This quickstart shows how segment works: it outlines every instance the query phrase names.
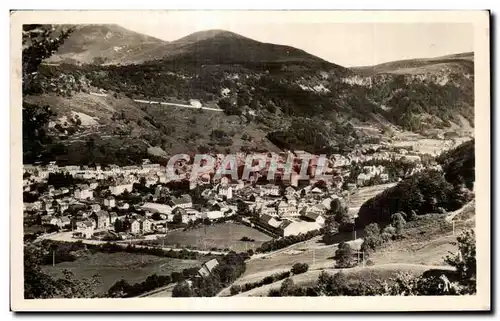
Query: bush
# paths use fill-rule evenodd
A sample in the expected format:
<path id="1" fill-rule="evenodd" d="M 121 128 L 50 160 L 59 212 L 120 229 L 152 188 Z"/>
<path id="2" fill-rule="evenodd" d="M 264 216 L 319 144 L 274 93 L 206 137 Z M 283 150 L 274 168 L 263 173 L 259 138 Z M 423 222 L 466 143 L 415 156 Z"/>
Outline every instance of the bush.
<path id="1" fill-rule="evenodd" d="M 366 266 L 373 266 L 375 263 L 370 259 L 369 259 L 365 262 Z"/>
<path id="2" fill-rule="evenodd" d="M 230 291 L 231 295 L 235 295 L 241 292 L 242 289 L 240 285 L 233 285 L 232 287 L 231 285 Z"/>
<path id="3" fill-rule="evenodd" d="M 354 265 L 353 260 L 353 251 L 351 247 L 348 243 L 343 242 L 338 245 L 338 249 L 335 253 L 335 257 L 334 257 L 336 262 L 335 267 L 338 268 L 349 268 L 353 266 Z"/>
<path id="4" fill-rule="evenodd" d="M 295 263 L 292 267 L 291 272 L 294 274 L 299 274 L 307 272 L 309 268 L 309 265 L 306 263 Z"/>
<path id="5" fill-rule="evenodd" d="M 279 292 L 281 297 L 287 296 L 291 296 L 294 292 L 296 288 L 293 280 L 289 278 L 285 280 L 281 285 Z"/>
<path id="6" fill-rule="evenodd" d="M 292 235 L 271 240 L 264 243 L 255 251 L 263 253 L 268 252 L 287 247 L 293 244 L 305 241 L 310 239 L 321 234 L 322 234 L 322 230 L 314 230 L 308 232 L 304 234 L 303 233 L 296 235 Z"/>
<path id="7" fill-rule="evenodd" d="M 174 287 L 172 294 L 173 297 L 192 297 L 193 295 L 193 291 L 189 283 L 185 281 L 183 281 L 179 283 Z"/>

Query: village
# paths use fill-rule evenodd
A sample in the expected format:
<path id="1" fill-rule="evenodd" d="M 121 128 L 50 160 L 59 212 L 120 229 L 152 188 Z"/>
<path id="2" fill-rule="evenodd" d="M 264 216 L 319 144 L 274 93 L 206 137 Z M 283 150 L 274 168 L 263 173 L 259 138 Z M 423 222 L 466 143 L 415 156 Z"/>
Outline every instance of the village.
<path id="1" fill-rule="evenodd" d="M 427 167 L 440 167 L 432 163 L 424 165 L 420 156 L 403 149 L 391 150 L 376 144 L 346 155 L 331 155 L 322 171 L 332 178 L 326 181 L 314 176 L 318 164 L 313 156 L 303 151 L 295 151 L 293 155 L 299 157 L 308 156 L 307 173 L 312 174 L 306 178 L 299 175 L 301 165 L 294 162 L 289 181 L 280 180 L 283 169 L 268 166 L 252 173 L 247 180 L 215 175 L 225 155 L 215 155 L 218 164 L 210 171 L 202 173 L 185 184 L 169 181 L 169 172 L 186 173 L 188 178 L 194 166 L 189 162 L 176 163 L 173 169 L 144 159 L 141 165 L 120 167 L 115 165 L 99 166 L 62 166 L 52 163 L 45 166 L 35 165 L 25 165 L 23 178 L 25 234 L 35 230 L 39 238 L 70 231 L 72 239 L 89 239 L 109 241 L 153 239 L 165 235 L 168 231 L 206 224 L 235 221 L 265 233 L 275 238 L 316 231 L 322 228 L 333 200 L 343 201 L 359 187 L 397 181 L 406 176 L 411 175 Z M 379 161 L 394 162 L 403 159 L 412 166 L 398 171 L 397 177 L 391 174 L 385 165 L 363 165 L 367 162 Z M 286 153 L 279 155 L 268 153 L 267 160 L 278 158 L 281 165 L 287 157 Z M 245 155 L 240 153 L 236 157 L 238 166 L 245 165 Z M 269 180 L 268 173 L 272 170 L 274 175 Z M 355 166 L 358 172 L 352 174 Z M 354 217 L 356 210 L 350 211 Z"/>

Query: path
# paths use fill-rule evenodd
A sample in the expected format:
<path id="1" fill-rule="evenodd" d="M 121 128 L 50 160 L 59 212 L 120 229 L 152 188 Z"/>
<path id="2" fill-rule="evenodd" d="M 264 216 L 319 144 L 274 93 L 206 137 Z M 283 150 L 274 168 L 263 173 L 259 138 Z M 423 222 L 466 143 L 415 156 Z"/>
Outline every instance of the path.
<path id="1" fill-rule="evenodd" d="M 188 108 L 200 110 L 208 110 L 212 111 L 223 112 L 223 109 L 217 108 L 206 107 L 200 106 L 202 107 L 197 107 L 192 105 L 164 102 L 153 101 L 137 99 L 131 99 L 135 102 L 149 104 L 157 104 L 169 106 L 179 107 L 184 108 Z M 96 93 L 90 92 L 91 95 L 102 97 L 106 97 L 109 95 L 102 93 Z"/>
<path id="2" fill-rule="evenodd" d="M 157 104 L 171 106 L 178 107 L 195 109 L 200 110 L 200 109 L 214 111 L 223 112 L 223 110 L 218 108 L 203 107 L 198 107 L 190 105 L 185 104 L 181 104 L 164 102 L 151 101 L 145 100 L 134 99 L 132 100 L 139 103 L 152 104 Z"/>
<path id="3" fill-rule="evenodd" d="M 173 289 L 177 283 L 173 283 L 166 286 L 162 287 L 156 289 L 142 294 L 136 297 L 142 298 L 140 297 L 170 297 L 170 295 Z"/>

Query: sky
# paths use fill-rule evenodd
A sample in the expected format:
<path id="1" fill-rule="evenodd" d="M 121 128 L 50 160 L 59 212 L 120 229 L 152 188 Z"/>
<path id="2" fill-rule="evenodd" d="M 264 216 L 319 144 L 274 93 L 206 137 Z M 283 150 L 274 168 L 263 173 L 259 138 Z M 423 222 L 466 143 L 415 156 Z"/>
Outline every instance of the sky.
<path id="1" fill-rule="evenodd" d="M 114 22 L 128 29 L 169 41 L 175 40 L 197 31 L 216 29 L 228 30 L 258 41 L 292 46 L 329 61 L 346 67 L 371 65 L 403 59 L 436 57 L 449 54 L 474 51 L 473 35 L 474 31 L 472 24 L 451 22 L 445 23 L 433 22 L 384 22 L 342 23 L 325 21 L 325 19 L 311 20 L 303 19 L 287 20 L 276 16 L 276 18 L 255 19 L 255 15 L 219 15 L 215 12 L 181 12 L 145 12 L 133 19 L 120 19 Z"/>

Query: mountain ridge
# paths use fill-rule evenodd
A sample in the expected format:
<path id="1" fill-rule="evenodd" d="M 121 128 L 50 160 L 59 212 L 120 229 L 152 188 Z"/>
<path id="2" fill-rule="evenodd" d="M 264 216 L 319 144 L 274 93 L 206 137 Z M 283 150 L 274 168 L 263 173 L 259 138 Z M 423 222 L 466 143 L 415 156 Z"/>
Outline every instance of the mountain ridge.
<path id="1" fill-rule="evenodd" d="M 224 30 L 207 30 L 182 37 L 169 43 L 153 40 L 148 52 L 139 47 L 130 55 L 114 56 L 118 60 L 138 63 L 112 64 L 112 58 L 104 63 L 43 65 L 38 75 L 41 85 L 36 97 L 29 97 L 30 104 L 49 105 L 68 118 L 74 111 L 94 117 L 102 125 L 97 132 L 86 128 L 80 128 L 83 132 L 67 139 L 81 143 L 80 135 L 94 134 L 113 139 L 113 143 L 102 143 L 119 151 L 129 138 L 136 138 L 133 144 L 140 141 L 142 157 L 149 147 L 167 153 L 177 152 L 259 150 L 264 146 L 268 149 L 302 149 L 312 153 L 329 153 L 349 150 L 362 143 L 375 142 L 390 138 L 394 129 L 409 131 L 431 137 L 446 131 L 459 131 L 472 125 L 474 120 L 474 89 L 473 56 L 465 53 L 435 58 L 398 61 L 361 71 L 340 66 L 293 47 L 259 42 Z M 203 105 L 224 110 L 216 114 L 189 109 L 135 104 L 134 99 L 190 104 L 190 100 L 197 100 Z M 107 92 L 107 98 L 97 101 L 88 92 Z M 107 31 L 99 29 L 92 33 L 100 42 Z M 133 34 L 121 37 L 131 39 L 130 46 L 140 37 Z M 224 129 L 224 133 L 211 134 L 209 130 Z M 120 28 L 117 35 L 113 34 L 107 39 L 120 39 Z M 61 98 L 78 95 L 79 99 Z M 110 104 L 121 107 L 104 108 Z"/>

